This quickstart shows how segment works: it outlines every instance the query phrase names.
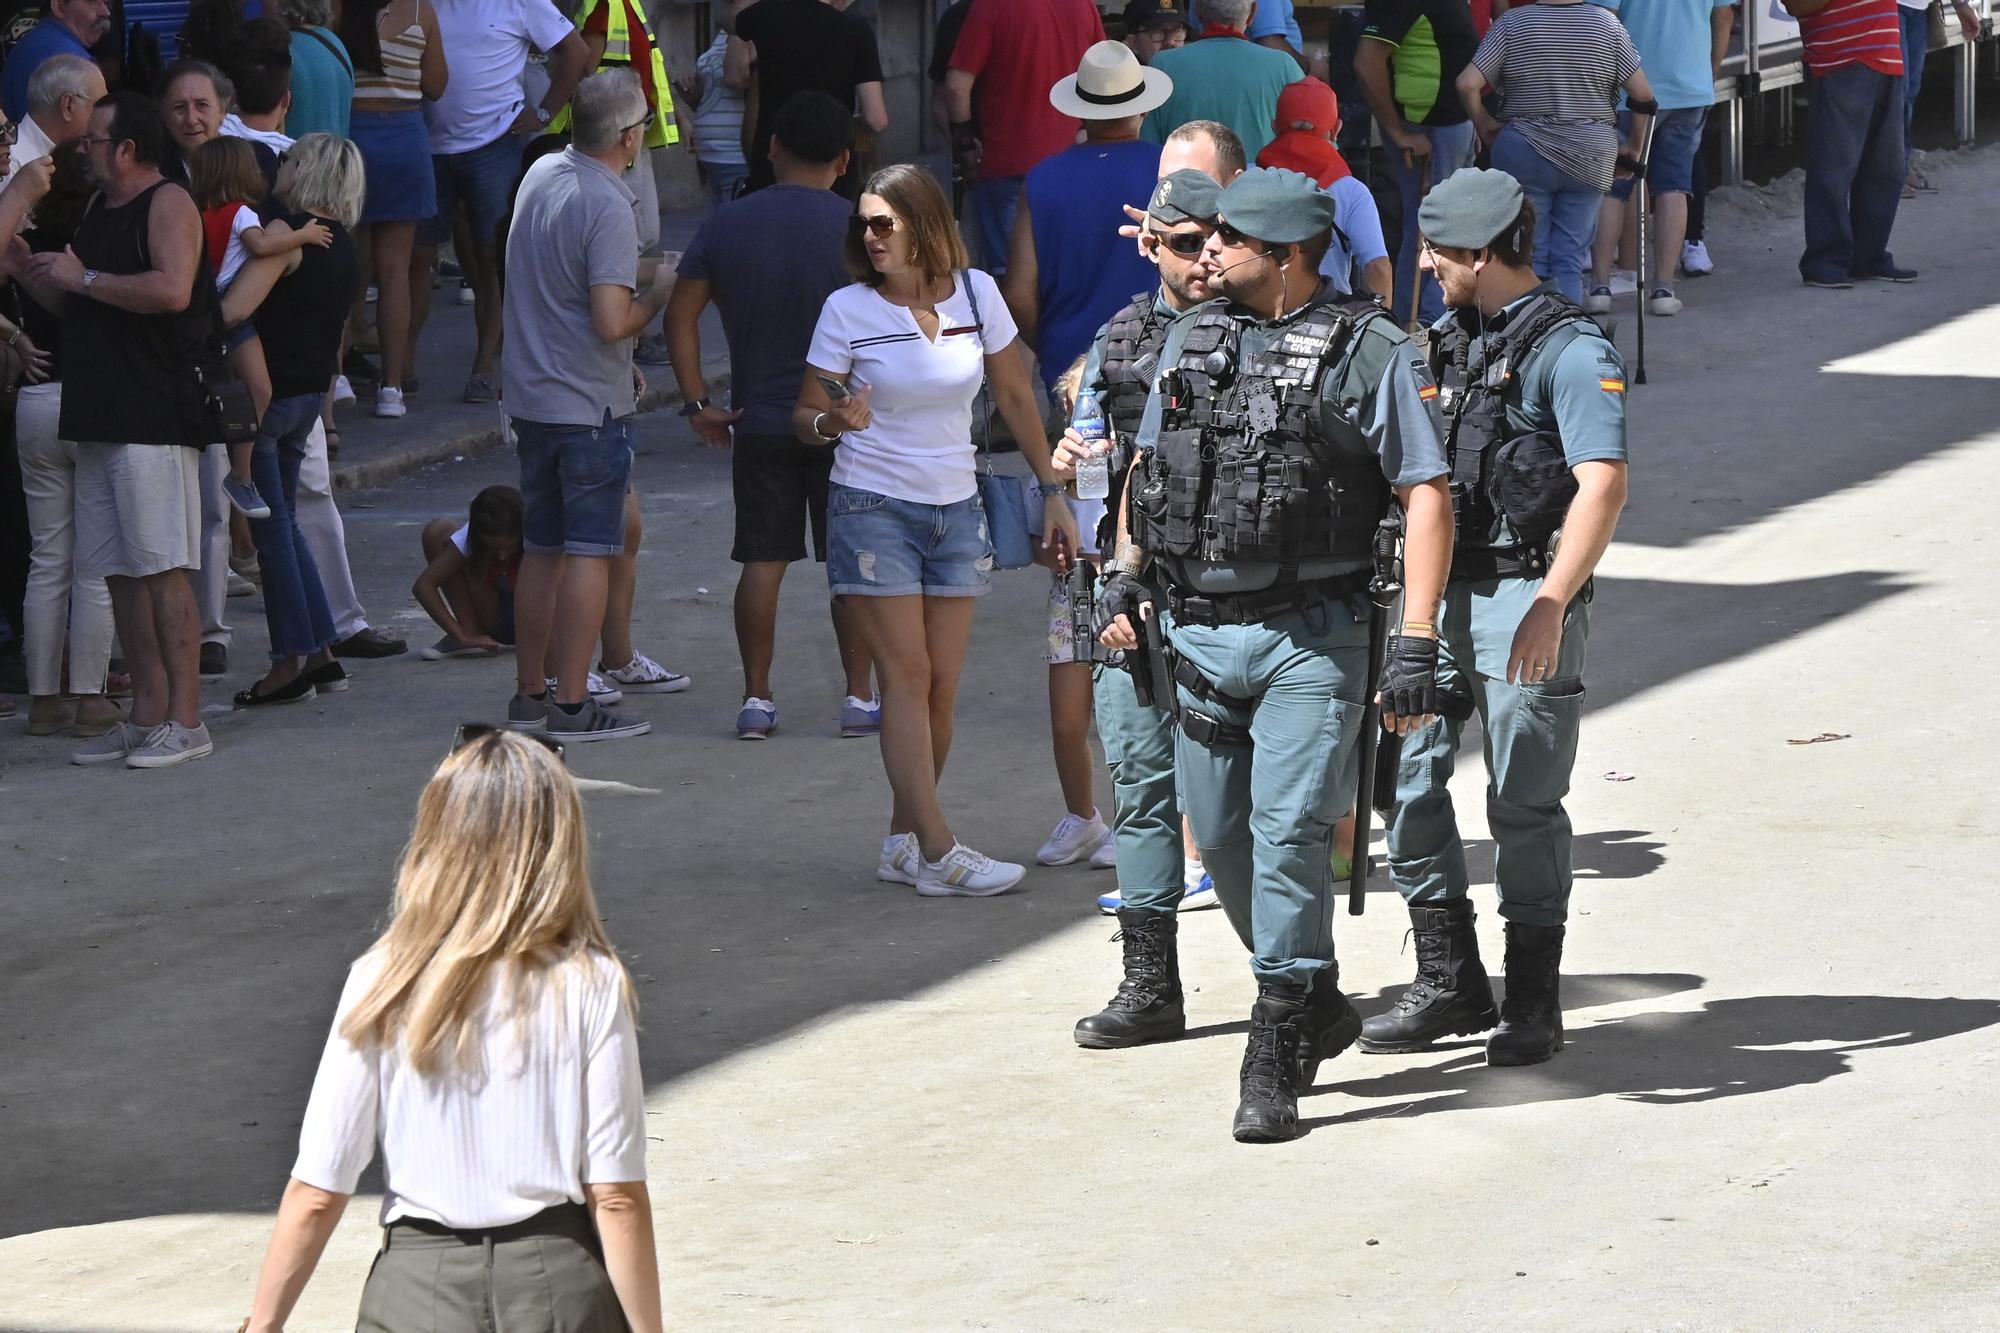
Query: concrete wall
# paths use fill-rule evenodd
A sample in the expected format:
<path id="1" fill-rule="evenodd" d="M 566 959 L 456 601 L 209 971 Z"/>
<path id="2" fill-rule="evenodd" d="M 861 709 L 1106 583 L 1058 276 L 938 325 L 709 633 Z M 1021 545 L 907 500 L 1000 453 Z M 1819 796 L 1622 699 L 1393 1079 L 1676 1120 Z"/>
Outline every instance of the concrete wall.
<path id="1" fill-rule="evenodd" d="M 851 10 L 874 23 L 883 68 L 890 126 L 878 145 L 882 162 L 909 160 L 939 146 L 941 134 L 928 124 L 928 91 L 924 71 L 929 57 L 932 23 L 929 0 L 857 0 Z M 704 3 L 658 3 L 650 10 L 672 75 L 684 77 L 710 41 L 719 7 Z M 655 166 L 664 210 L 699 209 L 702 197 L 692 154 L 676 148 L 656 151 Z"/>

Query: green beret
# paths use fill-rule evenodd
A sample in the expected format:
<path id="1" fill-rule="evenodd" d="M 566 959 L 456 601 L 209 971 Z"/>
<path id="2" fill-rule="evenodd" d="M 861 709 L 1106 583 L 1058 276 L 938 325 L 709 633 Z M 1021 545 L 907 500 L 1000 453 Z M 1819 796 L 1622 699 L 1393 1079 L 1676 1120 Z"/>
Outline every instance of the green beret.
<path id="1" fill-rule="evenodd" d="M 1214 221 L 1222 188 L 1210 175 L 1190 168 L 1184 168 L 1169 174 L 1158 181 L 1148 209 L 1149 215 L 1156 220 L 1170 225 L 1183 221 L 1210 223 Z"/>
<path id="2" fill-rule="evenodd" d="M 1462 168 L 1432 187 L 1419 208 L 1420 232 L 1432 245 L 1464 250 L 1482 250 L 1517 220 L 1524 201 L 1524 192 L 1515 178 L 1503 171 Z"/>
<path id="3" fill-rule="evenodd" d="M 1238 232 L 1269 244 L 1294 244 L 1328 233 L 1335 220 L 1335 203 L 1306 175 L 1285 169 L 1253 167 L 1244 171 L 1222 192 L 1218 214 Z"/>

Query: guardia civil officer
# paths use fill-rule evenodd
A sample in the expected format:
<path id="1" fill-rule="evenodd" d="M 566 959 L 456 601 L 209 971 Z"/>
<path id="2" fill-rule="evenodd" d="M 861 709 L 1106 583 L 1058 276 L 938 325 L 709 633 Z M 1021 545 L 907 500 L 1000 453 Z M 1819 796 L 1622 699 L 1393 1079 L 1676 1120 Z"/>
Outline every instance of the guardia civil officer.
<path id="1" fill-rule="evenodd" d="M 1452 525 L 1434 387 L 1424 360 L 1379 307 L 1330 292 L 1317 273 L 1333 220 L 1333 202 L 1306 177 L 1286 170 L 1250 169 L 1225 189 L 1203 259 L 1209 289 L 1224 299 L 1186 315 L 1170 330 L 1138 440 L 1142 459 L 1129 484 L 1130 538 L 1153 559 L 1160 597 L 1131 575 L 1113 575 L 1100 595 L 1100 613 L 1128 631 L 1151 600 L 1178 661 L 1180 723 L 1175 756 L 1184 807 L 1228 918 L 1250 941 L 1257 985 L 1233 1131 L 1239 1142 L 1281 1141 L 1297 1136 L 1297 1096 L 1319 1067 L 1357 1039 L 1361 1020 L 1339 989 L 1331 929 L 1335 906 L 1329 856 L 1334 825 L 1354 799 L 1368 649 L 1365 614 L 1357 617 L 1378 524 L 1396 497 L 1405 509 L 1407 603 L 1415 620 L 1433 622 L 1449 559 Z M 1436 653 L 1427 627 L 1392 646 L 1382 685 L 1386 713 L 1402 728 L 1430 713 Z"/>
<path id="2" fill-rule="evenodd" d="M 1094 698 L 1099 732 L 1113 784 L 1120 904 L 1117 914 L 1125 977 L 1104 1010 L 1077 1022 L 1073 1035 L 1080 1046 L 1099 1049 L 1128 1047 L 1182 1035 L 1186 1026 L 1177 955 L 1177 911 L 1185 891 L 1179 806 L 1175 790 L 1172 713 L 1142 704 L 1132 675 L 1122 667 L 1100 664 L 1095 672 Z M 1080 388 L 1094 391 L 1107 412 L 1114 446 L 1106 523 L 1114 530 L 1100 533 L 1100 549 L 1111 554 L 1105 572 L 1135 577 L 1154 593 L 1142 551 L 1130 542 L 1122 500 L 1123 483 L 1165 340 L 1172 322 L 1209 299 L 1200 255 L 1214 224 L 1222 188 L 1210 175 L 1184 168 L 1159 179 L 1141 229 L 1140 244 L 1160 270 L 1159 289 L 1138 295 L 1100 330 L 1086 361 Z M 1059 451 L 1059 472 L 1069 451 Z"/>
<path id="3" fill-rule="evenodd" d="M 1571 885 L 1571 827 L 1563 806 L 1577 749 L 1592 572 L 1611 540 L 1626 495 L 1625 372 L 1618 354 L 1593 322 L 1530 268 L 1536 214 L 1516 180 L 1503 172 L 1462 169 L 1431 190 L 1419 213 L 1426 265 L 1436 271 L 1449 312 L 1432 331 L 1432 354 L 1448 425 L 1458 540 L 1438 627 L 1440 716 L 1403 738 L 1387 841 L 1392 876 L 1408 903 L 1417 944 L 1418 978 L 1392 1010 L 1364 1024 L 1361 1047 L 1378 1053 L 1418 1050 L 1440 1037 L 1496 1029 L 1486 1044 L 1489 1065 L 1524 1065 L 1548 1060 L 1563 1044 L 1558 978 Z M 1505 1004 L 1496 1012 L 1476 941 L 1463 850 L 1448 789 L 1465 717 L 1480 715 L 1488 773 L 1487 816 L 1496 847 L 1495 878 L 1505 930 Z"/>

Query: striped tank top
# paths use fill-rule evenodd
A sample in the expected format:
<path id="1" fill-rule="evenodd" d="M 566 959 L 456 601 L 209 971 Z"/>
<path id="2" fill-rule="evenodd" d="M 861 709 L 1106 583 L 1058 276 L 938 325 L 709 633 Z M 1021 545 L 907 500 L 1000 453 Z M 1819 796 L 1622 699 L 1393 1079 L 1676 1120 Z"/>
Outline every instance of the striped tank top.
<path id="1" fill-rule="evenodd" d="M 420 23 L 413 23 L 400 33 L 380 38 L 382 74 L 356 70 L 355 98 L 406 102 L 415 108 L 421 101 L 419 82 L 421 60 L 426 44 L 424 31 Z"/>

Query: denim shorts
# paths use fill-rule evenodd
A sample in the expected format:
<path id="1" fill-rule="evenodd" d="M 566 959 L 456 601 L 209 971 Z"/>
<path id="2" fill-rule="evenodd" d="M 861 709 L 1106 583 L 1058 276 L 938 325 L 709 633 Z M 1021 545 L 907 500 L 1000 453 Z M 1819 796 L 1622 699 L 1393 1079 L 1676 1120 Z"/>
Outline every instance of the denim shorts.
<path id="1" fill-rule="evenodd" d="M 623 553 L 625 532 L 625 502 L 633 457 L 632 418 L 612 419 L 608 411 L 598 426 L 555 425 L 512 417 L 520 466 L 523 503 L 523 550 L 605 558 Z"/>
<path id="2" fill-rule="evenodd" d="M 520 171 L 525 141 L 509 133 L 480 148 L 432 156 L 437 213 L 419 225 L 419 244 L 435 246 L 451 241 L 454 211 L 463 206 L 475 245 L 491 248 L 498 244 L 498 226 L 508 210 L 510 195 Z"/>
<path id="3" fill-rule="evenodd" d="M 258 336 L 253 318 L 248 318 L 224 330 L 222 346 L 225 355 L 232 352 Z"/>
<path id="4" fill-rule="evenodd" d="M 967 597 L 984 595 L 989 589 L 993 555 L 985 513 L 977 493 L 963 501 L 941 506 L 894 499 L 874 492 L 832 484 L 828 508 L 828 568 L 830 588 L 833 595 Z"/>
<path id="5" fill-rule="evenodd" d="M 1648 176 L 1655 196 L 1668 193 L 1692 194 L 1694 163 L 1700 146 L 1707 107 L 1663 109 L 1654 119 Z M 1610 196 L 1622 200 L 1630 198 L 1634 181 L 1628 178 L 1615 182 Z M 1630 111 L 1620 111 L 1618 121 L 1621 136 L 1630 136 Z"/>

